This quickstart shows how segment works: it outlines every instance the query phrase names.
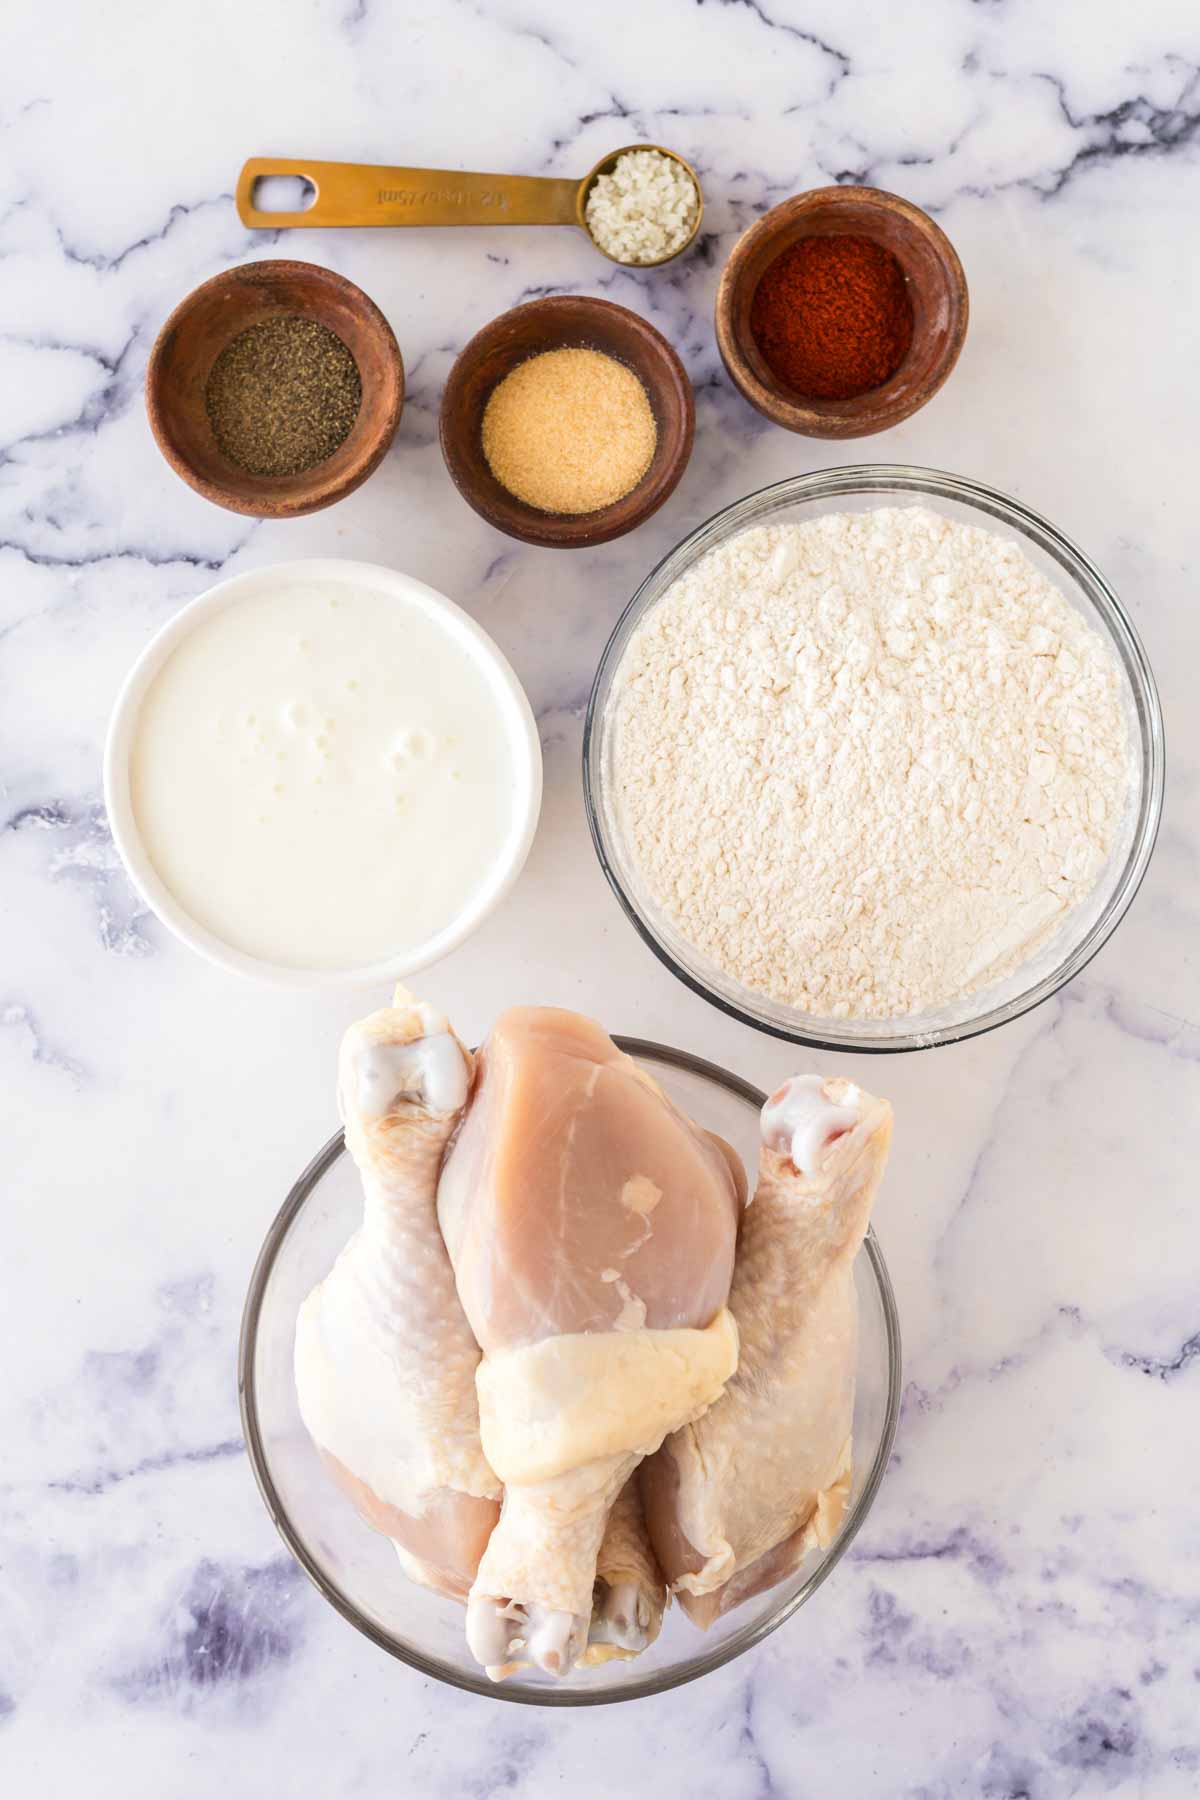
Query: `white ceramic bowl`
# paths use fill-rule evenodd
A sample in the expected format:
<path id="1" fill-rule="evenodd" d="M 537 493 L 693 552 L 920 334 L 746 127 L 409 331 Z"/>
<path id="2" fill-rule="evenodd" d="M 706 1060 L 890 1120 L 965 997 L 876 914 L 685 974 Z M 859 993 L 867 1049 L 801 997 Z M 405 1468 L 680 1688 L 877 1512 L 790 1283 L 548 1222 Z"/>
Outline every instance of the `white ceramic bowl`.
<path id="1" fill-rule="evenodd" d="M 464 610 L 426 584 L 380 565 L 339 559 L 313 559 L 283 563 L 249 571 L 220 582 L 185 606 L 148 644 L 126 678 L 113 709 L 104 753 L 104 794 L 111 834 L 131 881 L 154 914 L 182 942 L 221 968 L 276 985 L 297 988 L 390 982 L 404 978 L 456 949 L 505 897 L 523 868 L 536 831 L 542 796 L 542 764 L 538 732 L 529 702 L 514 672 L 494 642 Z M 143 844 L 131 800 L 129 770 L 140 708 L 155 677 L 179 644 L 212 614 L 285 585 L 349 580 L 424 607 L 473 660 L 494 696 L 509 742 L 516 778 L 511 827 L 502 852 L 468 901 L 444 927 L 417 947 L 367 966 L 311 969 L 270 962 L 234 948 L 193 919 L 162 881 Z"/>

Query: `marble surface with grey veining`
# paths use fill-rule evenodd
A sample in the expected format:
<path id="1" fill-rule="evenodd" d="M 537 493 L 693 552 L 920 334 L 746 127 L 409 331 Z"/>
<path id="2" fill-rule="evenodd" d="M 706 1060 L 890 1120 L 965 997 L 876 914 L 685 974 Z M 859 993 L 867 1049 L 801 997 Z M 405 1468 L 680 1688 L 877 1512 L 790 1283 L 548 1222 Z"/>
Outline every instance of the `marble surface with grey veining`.
<path id="1" fill-rule="evenodd" d="M 0 64 L 0 1060 L 4 1229 L 0 1245 L 0 1791 L 9 1797 L 434 1796 L 958 1797 L 1179 1796 L 1200 1792 L 1200 1054 L 1195 395 L 1199 370 L 1200 16 L 1191 0 L 931 0 L 919 7 L 817 0 L 303 0 L 11 3 Z M 1163 834 L 1146 886 L 1119 934 L 1071 988 L 1028 1018 L 964 1048 L 856 1067 L 895 1102 L 899 1134 L 876 1222 L 898 1290 L 908 1358 L 894 1465 L 851 1556 L 791 1625 L 718 1674 L 660 1700 L 569 1715 L 502 1707 L 437 1687 L 389 1660 L 327 1608 L 281 1549 L 242 1451 L 232 1368 L 242 1296 L 259 1243 L 292 1178 L 333 1127 L 333 1049 L 361 996 L 295 997 L 223 978 L 165 936 L 125 883 L 105 827 L 98 762 L 107 713 L 125 669 L 156 628 L 216 577 L 279 559 L 338 553 L 397 565 L 456 597 L 499 639 L 532 696 L 547 757 L 546 811 L 528 870 L 500 913 L 423 983 L 468 1037 L 513 998 L 578 1005 L 616 1029 L 687 1046 L 768 1086 L 801 1058 L 711 1010 L 653 961 L 609 897 L 588 845 L 578 776 L 582 709 L 604 638 L 641 575 L 699 519 L 772 478 L 862 458 L 936 465 L 986 480 L 1045 512 L 1092 554 L 1123 595 L 1161 681 L 1171 762 Z M 208 506 L 168 472 L 148 435 L 140 385 L 154 332 L 178 297 L 217 269 L 281 252 L 327 262 L 363 284 L 396 327 L 411 382 L 398 441 L 379 474 L 343 505 L 301 523 L 254 523 Z M 956 376 L 926 412 L 869 443 L 828 447 L 771 429 L 733 392 L 716 355 L 710 317 L 719 269 L 740 229 L 784 195 L 833 180 L 894 188 L 932 211 L 959 248 L 972 286 L 972 329 Z M 490 316 L 535 293 L 602 292 L 652 318 L 681 350 L 697 390 L 697 449 L 663 512 L 624 541 L 570 556 L 519 547 L 469 513 L 446 477 L 435 438 L 439 392 L 457 349 Z M 259 152 L 581 175 L 607 148 L 642 137 L 677 146 L 701 171 L 709 208 L 696 252 L 660 272 L 616 271 L 571 231 L 247 234 L 230 199 L 239 163 Z"/>

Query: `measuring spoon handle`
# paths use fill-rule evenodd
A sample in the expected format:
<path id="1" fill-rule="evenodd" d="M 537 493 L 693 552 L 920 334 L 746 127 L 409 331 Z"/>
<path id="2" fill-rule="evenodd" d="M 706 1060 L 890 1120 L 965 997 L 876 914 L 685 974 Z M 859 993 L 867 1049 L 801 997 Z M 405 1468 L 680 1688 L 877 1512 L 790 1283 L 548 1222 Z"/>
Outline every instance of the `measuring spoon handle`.
<path id="1" fill-rule="evenodd" d="M 401 226 L 582 224 L 578 208 L 579 181 L 396 166 L 260 157 L 249 159 L 242 168 L 236 188 L 236 206 L 242 223 L 255 228 Z M 316 189 L 313 204 L 303 210 L 279 212 L 260 211 L 254 204 L 255 183 L 267 176 L 300 176 Z"/>

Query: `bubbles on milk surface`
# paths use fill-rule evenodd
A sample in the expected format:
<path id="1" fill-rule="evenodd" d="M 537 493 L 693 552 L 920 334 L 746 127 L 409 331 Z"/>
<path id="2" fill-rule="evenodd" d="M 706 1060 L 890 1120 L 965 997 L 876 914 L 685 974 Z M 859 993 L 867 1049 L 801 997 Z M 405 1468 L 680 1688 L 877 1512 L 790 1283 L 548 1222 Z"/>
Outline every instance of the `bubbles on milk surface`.
<path id="1" fill-rule="evenodd" d="M 392 767 L 398 770 L 404 770 L 415 764 L 433 763 L 439 747 L 438 740 L 431 731 L 420 725 L 403 726 L 393 740 L 389 756 Z"/>

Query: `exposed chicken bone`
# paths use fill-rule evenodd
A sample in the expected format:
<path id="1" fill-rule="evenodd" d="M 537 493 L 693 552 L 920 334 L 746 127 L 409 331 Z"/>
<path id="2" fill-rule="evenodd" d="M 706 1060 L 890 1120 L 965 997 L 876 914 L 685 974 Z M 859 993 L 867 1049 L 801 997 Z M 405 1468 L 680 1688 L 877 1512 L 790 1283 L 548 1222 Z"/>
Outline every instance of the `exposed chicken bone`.
<path id="1" fill-rule="evenodd" d="M 640 1654 L 649 1644 L 652 1619 L 650 1606 L 636 1580 L 626 1579 L 612 1585 L 598 1584 L 589 1637 L 590 1644 L 614 1646 L 632 1655 Z"/>
<path id="2" fill-rule="evenodd" d="M 763 1144 L 788 1158 L 798 1172 L 812 1179 L 818 1174 L 826 1149 L 838 1138 L 855 1128 L 861 1116 L 861 1091 L 852 1083 L 840 1080 L 830 1081 L 816 1074 L 792 1077 L 771 1096 L 761 1112 L 761 1128 Z"/>
<path id="3" fill-rule="evenodd" d="M 367 1119 L 382 1119 L 402 1100 L 412 1100 L 435 1114 L 457 1113 L 466 1103 L 469 1081 L 467 1066 L 457 1040 L 450 1034 L 443 1020 L 435 1033 L 407 1043 L 372 1042 L 364 1045 L 353 1062 L 354 1097 L 358 1112 Z"/>
<path id="4" fill-rule="evenodd" d="M 587 1621 L 570 1613 L 533 1603 L 528 1606 L 475 1594 L 468 1600 L 466 1630 L 468 1646 L 491 1680 L 499 1682 L 529 1663 L 556 1677 L 567 1673 L 575 1665 L 587 1639 Z"/>

